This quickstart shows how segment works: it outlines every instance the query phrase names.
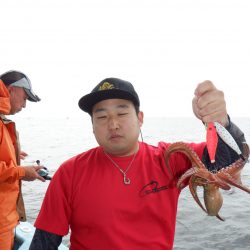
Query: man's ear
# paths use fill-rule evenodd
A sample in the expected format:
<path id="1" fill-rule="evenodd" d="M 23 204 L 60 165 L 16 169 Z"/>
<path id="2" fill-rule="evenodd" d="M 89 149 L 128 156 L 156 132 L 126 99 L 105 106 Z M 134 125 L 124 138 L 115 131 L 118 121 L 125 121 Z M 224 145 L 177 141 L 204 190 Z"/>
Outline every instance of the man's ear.
<path id="1" fill-rule="evenodd" d="M 15 92 L 15 89 L 19 87 L 11 86 L 12 85 L 8 85 L 7 88 L 9 92 L 10 95 L 12 92 Z"/>
<path id="2" fill-rule="evenodd" d="M 139 126 L 141 127 L 143 123 L 144 115 L 145 114 L 141 111 L 139 111 L 138 116 Z"/>
<path id="3" fill-rule="evenodd" d="M 92 129 L 93 135 L 95 132 L 93 121 L 93 116 L 91 116 Z"/>
<path id="4" fill-rule="evenodd" d="M 13 86 L 9 85 L 7 86 L 6 86 L 9 92 L 9 93 L 13 90 Z"/>

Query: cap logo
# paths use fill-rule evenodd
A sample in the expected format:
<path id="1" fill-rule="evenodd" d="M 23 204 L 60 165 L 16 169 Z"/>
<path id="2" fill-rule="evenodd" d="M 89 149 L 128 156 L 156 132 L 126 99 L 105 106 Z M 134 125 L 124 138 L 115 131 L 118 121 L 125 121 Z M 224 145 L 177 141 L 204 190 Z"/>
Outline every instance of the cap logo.
<path id="1" fill-rule="evenodd" d="M 98 89 L 98 91 L 112 89 L 116 88 L 113 86 L 115 85 L 108 83 L 110 82 L 104 82 Z"/>

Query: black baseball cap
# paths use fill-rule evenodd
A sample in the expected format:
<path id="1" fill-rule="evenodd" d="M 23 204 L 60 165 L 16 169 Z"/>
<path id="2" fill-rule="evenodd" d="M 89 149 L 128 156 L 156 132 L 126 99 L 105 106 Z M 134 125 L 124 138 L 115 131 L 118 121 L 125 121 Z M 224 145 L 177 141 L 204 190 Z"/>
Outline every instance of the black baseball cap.
<path id="1" fill-rule="evenodd" d="M 81 109 L 91 115 L 92 109 L 95 104 L 101 101 L 108 99 L 123 99 L 132 101 L 136 106 L 140 106 L 140 101 L 138 96 L 133 86 L 130 82 L 121 79 L 115 78 L 107 78 L 103 80 L 102 80 L 90 93 L 84 96 L 79 100 L 78 104 Z"/>

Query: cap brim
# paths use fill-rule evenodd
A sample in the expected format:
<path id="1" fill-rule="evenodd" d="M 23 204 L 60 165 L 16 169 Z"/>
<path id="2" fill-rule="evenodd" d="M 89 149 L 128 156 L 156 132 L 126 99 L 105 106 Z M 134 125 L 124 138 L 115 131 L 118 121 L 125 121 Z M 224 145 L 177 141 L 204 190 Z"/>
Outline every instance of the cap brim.
<path id="1" fill-rule="evenodd" d="M 90 114 L 91 114 L 93 106 L 97 103 L 104 100 L 109 99 L 123 99 L 132 101 L 134 104 L 139 105 L 138 100 L 131 94 L 129 92 L 117 89 L 110 89 L 108 90 L 104 90 L 92 93 L 89 94 L 84 96 L 79 100 L 78 104 L 81 109 L 86 112 Z"/>
<path id="2" fill-rule="evenodd" d="M 28 97 L 27 99 L 30 101 L 35 102 L 37 102 L 41 100 L 33 91 L 25 88 L 24 89 Z"/>

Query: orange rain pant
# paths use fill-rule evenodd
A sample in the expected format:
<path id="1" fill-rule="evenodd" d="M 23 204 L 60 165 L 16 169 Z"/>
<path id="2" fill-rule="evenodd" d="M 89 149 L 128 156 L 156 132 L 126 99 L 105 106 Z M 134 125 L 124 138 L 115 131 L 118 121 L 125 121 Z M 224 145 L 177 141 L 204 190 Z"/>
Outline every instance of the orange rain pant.
<path id="1" fill-rule="evenodd" d="M 13 250 L 14 244 L 14 234 L 13 230 L 11 230 L 6 232 L 0 233 L 0 249 L 3 250 Z"/>

